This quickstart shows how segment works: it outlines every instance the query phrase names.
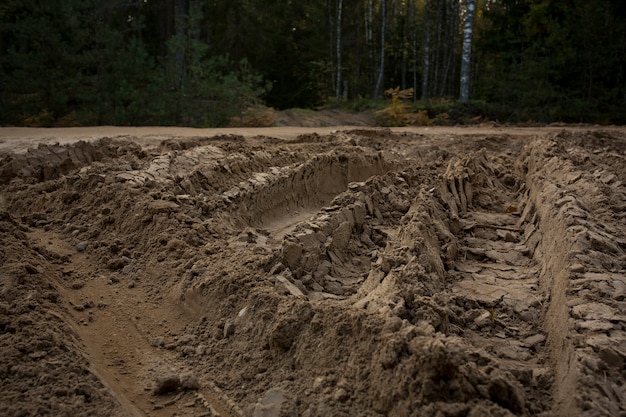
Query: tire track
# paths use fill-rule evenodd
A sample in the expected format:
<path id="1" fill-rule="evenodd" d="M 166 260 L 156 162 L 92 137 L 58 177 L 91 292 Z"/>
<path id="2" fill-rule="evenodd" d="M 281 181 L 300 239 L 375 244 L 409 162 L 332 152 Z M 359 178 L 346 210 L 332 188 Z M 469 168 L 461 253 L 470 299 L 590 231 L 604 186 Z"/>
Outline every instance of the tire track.
<path id="1" fill-rule="evenodd" d="M 484 350 L 498 361 L 500 369 L 514 376 L 497 389 L 490 386 L 487 393 L 495 402 L 516 414 L 536 414 L 550 410 L 550 396 L 545 387 L 551 384 L 554 372 L 552 367 L 546 365 L 549 354 L 545 345 L 551 335 L 542 328 L 549 296 L 541 282 L 543 268 L 542 259 L 536 256 L 536 250 L 543 237 L 537 226 L 538 220 L 524 187 L 524 181 L 513 172 L 514 161 L 508 159 L 495 164 L 483 150 L 463 158 L 450 160 L 441 190 L 442 198 L 450 209 L 450 219 L 458 221 L 457 246 L 449 260 L 450 290 L 456 303 L 465 309 L 463 335 L 469 339 L 474 347 Z"/>

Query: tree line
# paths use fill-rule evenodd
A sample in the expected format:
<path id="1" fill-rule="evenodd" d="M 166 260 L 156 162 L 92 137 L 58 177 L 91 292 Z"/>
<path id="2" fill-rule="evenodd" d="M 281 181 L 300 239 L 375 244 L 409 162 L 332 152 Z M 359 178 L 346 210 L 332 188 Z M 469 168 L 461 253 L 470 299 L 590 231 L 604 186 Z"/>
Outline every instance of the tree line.
<path id="1" fill-rule="evenodd" d="M 312 108 L 339 101 L 379 99 L 387 88 L 413 89 L 413 99 L 428 102 L 444 99 L 478 102 L 486 116 L 504 121 L 625 123 L 626 99 L 626 3 L 621 0 L 326 0 L 311 2 L 276 0 L 4 0 L 0 6 L 0 123 L 6 125 L 62 125 L 129 124 L 221 126 L 260 102 L 279 109 L 294 107 Z"/>

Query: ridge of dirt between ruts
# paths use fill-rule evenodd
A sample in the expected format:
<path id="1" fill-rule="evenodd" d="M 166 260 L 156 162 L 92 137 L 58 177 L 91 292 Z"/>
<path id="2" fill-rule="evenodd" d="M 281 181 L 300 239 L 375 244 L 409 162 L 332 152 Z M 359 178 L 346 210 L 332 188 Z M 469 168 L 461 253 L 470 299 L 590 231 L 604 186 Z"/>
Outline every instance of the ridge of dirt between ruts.
<path id="1" fill-rule="evenodd" d="M 619 177 L 624 171 L 626 140 L 595 131 L 582 137 L 563 132 L 550 137 L 543 147 L 530 148 L 527 160 L 530 193 L 538 217 L 544 220 L 539 223 L 539 231 L 544 236 L 538 249 L 546 260 L 541 279 L 542 285 L 551 296 L 545 326 L 548 336 L 547 345 L 556 370 L 554 391 L 556 415 L 621 415 L 626 408 L 625 386 L 626 332 L 626 231 L 623 226 L 626 188 Z"/>
<path id="2" fill-rule="evenodd" d="M 145 340 L 163 340 L 152 347 L 154 356 L 216 383 L 214 391 L 254 415 L 416 415 L 533 415 L 620 414 L 625 408 L 620 388 L 624 386 L 624 274 L 623 185 L 624 139 L 610 133 L 560 134 L 526 143 L 503 137 L 427 138 L 418 136 L 386 137 L 384 141 L 357 132 L 285 143 L 208 140 L 191 148 L 167 143 L 159 150 L 114 154 L 48 181 L 14 178 L 2 191 L 13 220 L 27 233 L 55 234 L 89 258 L 94 276 L 60 273 L 58 284 L 87 298 L 94 279 L 109 279 L 121 302 L 134 303 L 144 297 L 173 314 L 178 307 L 191 313 L 169 329 L 142 316 Z M 490 274 L 497 280 L 508 279 L 538 300 L 523 306 L 511 289 L 490 298 L 466 289 L 463 283 L 472 280 L 478 284 Z M 279 240 L 265 226 L 273 216 L 287 216 L 307 205 L 318 212 Z M 154 413 L 192 415 L 201 408 L 182 391 L 155 403 Z M 297 202 L 245 214 L 270 200 L 287 199 L 298 186 L 306 190 Z M 103 319 L 100 310 L 88 309 L 72 314 L 84 326 L 97 328 Z M 306 195 L 328 188 L 322 180 L 330 175 L 341 178 L 326 197 L 307 199 Z M 41 255 L 67 265 L 57 248 Z M 150 389 L 149 375 L 130 375 Z M 305 188 L 305 172 L 317 173 Z M 377 161 L 379 168 L 357 172 Z M 358 175 L 345 175 L 353 163 Z M 277 191 L 266 197 L 268 186 Z"/>

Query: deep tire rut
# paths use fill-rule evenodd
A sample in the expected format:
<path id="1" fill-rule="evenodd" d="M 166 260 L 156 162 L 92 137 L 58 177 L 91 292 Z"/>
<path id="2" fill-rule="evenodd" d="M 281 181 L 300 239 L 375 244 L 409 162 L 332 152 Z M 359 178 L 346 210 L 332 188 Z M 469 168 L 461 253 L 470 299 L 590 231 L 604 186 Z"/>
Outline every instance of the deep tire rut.
<path id="1" fill-rule="evenodd" d="M 525 177 L 519 177 L 513 169 L 516 161 L 510 157 L 494 166 L 485 150 L 449 163 L 441 189 L 442 198 L 451 211 L 450 218 L 458 241 L 453 243 L 454 251 L 448 258 L 448 275 L 452 282 L 448 288 L 456 305 L 466 310 L 462 313 L 463 327 L 458 330 L 476 348 L 481 349 L 500 362 L 499 371 L 510 377 L 495 383 L 491 382 L 482 388 L 484 395 L 515 414 L 539 414 L 551 408 L 549 389 L 554 377 L 546 347 L 547 336 L 543 328 L 548 298 L 540 283 L 541 260 L 533 256 L 541 238 L 536 231 L 532 205 L 524 192 Z"/>

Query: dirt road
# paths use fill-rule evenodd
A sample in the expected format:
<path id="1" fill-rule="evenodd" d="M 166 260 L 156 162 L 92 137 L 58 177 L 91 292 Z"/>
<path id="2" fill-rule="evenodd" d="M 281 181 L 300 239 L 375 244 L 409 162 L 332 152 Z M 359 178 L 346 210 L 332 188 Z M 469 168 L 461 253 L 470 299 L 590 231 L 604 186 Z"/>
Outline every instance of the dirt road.
<path id="1" fill-rule="evenodd" d="M 626 129 L 582 127 L 511 128 L 482 126 L 465 128 L 280 128 L 224 130 L 149 128 L 0 129 L 0 414 L 74 416 L 389 416 L 626 415 Z"/>
<path id="2" fill-rule="evenodd" d="M 108 137 L 131 137 L 135 142 L 145 146 L 149 146 L 169 138 L 207 137 L 221 135 L 238 135 L 246 138 L 263 137 L 278 138 L 291 141 L 301 135 L 308 135 L 312 134 L 327 135 L 333 132 L 365 128 L 352 126 L 303 127 L 298 126 L 257 128 L 227 128 L 209 129 L 170 127 L 134 127 L 100 126 L 101 127 L 45 128 L 0 127 L 0 152 L 22 152 L 41 143 L 46 144 L 67 144 L 82 140 L 88 142 Z M 366 127 L 366 129 L 387 132 L 432 135 L 503 135 L 530 136 L 540 134 L 556 133 L 564 129 L 563 126 L 521 127 L 508 126 L 476 125 L 474 126 L 453 127 L 441 126 L 418 127 L 378 128 Z M 567 126 L 568 131 L 582 132 L 597 128 L 586 126 Z M 624 131 L 621 127 L 608 126 L 601 129 L 605 131 L 616 132 Z"/>

